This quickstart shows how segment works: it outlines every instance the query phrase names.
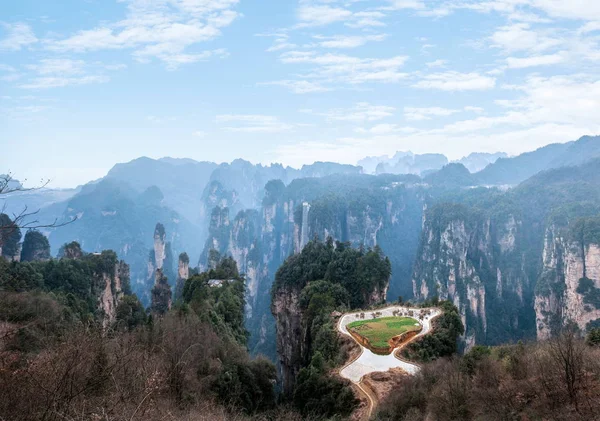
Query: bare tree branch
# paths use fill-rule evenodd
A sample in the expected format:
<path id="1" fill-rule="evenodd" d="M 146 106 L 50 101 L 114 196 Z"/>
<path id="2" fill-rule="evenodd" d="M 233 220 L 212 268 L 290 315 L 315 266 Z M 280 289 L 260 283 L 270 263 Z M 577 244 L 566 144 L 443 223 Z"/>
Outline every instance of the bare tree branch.
<path id="1" fill-rule="evenodd" d="M 26 206 L 18 213 L 13 213 L 12 218 L 9 215 L 10 222 L 0 220 L 0 247 L 4 244 L 5 240 L 15 233 L 17 230 L 24 229 L 57 228 L 65 226 L 75 222 L 78 218 L 76 216 L 67 221 L 59 223 L 57 217 L 51 222 L 42 223 L 35 217 L 39 214 L 40 210 L 33 211 L 29 211 L 27 206 Z M 50 180 L 42 180 L 39 186 L 26 188 L 19 182 L 13 178 L 13 174 L 9 172 L 0 176 L 0 199 L 15 192 L 26 192 L 39 190 L 49 186 Z M 0 210 L 0 214 L 6 214 L 6 201 Z"/>

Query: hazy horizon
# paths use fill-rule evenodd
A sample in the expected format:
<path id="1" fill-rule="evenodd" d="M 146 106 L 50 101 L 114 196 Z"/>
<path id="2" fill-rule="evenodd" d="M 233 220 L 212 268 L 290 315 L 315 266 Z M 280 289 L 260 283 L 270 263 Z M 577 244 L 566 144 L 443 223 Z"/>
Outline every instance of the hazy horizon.
<path id="1" fill-rule="evenodd" d="M 586 1 L 569 4 L 548 0 L 492 0 L 475 1 L 431 0 L 312 0 L 251 2 L 244 0 L 66 0 L 59 3 L 36 0 L 25 0 L 0 4 L 0 143 L 6 146 L 0 164 L 19 178 L 54 180 L 56 186 L 74 186 L 102 176 L 117 162 L 127 162 L 140 156 L 159 157 L 168 156 L 220 162 L 242 158 L 254 163 L 278 162 L 295 167 L 321 160 L 353 164 L 365 156 L 392 155 L 399 150 L 411 150 L 415 153 L 442 153 L 454 160 L 473 152 L 504 152 L 514 155 L 546 145 L 600 133 L 600 125 L 595 117 L 600 106 L 599 65 L 600 4 Z"/>

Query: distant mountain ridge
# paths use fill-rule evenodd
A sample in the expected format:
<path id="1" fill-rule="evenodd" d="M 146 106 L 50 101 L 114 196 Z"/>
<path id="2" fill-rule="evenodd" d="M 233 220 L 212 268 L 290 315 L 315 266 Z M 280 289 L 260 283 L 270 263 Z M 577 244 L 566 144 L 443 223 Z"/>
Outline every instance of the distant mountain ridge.
<path id="1" fill-rule="evenodd" d="M 573 166 L 582 164 L 592 159 L 600 157 L 600 136 L 584 136 L 577 140 L 565 143 L 547 145 L 534 151 L 510 158 L 501 158 L 475 175 L 479 184 L 498 185 L 506 184 L 516 185 L 542 171 L 565 166 Z"/>
<path id="2" fill-rule="evenodd" d="M 363 167 L 365 173 L 370 174 L 412 174 L 424 176 L 440 169 L 450 162 L 446 156 L 442 154 L 433 153 L 423 154 L 414 154 L 410 151 L 398 151 L 391 159 L 388 155 L 367 157 L 358 161 L 358 165 Z M 462 164 L 472 173 L 482 170 L 488 165 L 495 162 L 498 158 L 504 158 L 509 156 L 504 152 L 490 153 L 475 152 L 454 162 Z"/>

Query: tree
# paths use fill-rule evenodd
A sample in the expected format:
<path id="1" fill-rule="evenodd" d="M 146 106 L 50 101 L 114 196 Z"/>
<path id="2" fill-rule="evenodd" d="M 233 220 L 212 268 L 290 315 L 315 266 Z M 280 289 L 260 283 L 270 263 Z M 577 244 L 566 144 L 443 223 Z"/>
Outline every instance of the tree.
<path id="1" fill-rule="evenodd" d="M 600 346 L 600 328 L 592 328 L 589 332 L 586 338 L 586 343 L 591 346 Z"/>
<path id="2" fill-rule="evenodd" d="M 49 240 L 42 233 L 36 230 L 30 230 L 26 233 L 21 254 L 21 261 L 43 261 L 51 259 Z"/>
<path id="3" fill-rule="evenodd" d="M 576 331 L 573 327 L 569 327 L 559 336 L 550 341 L 549 348 L 549 352 L 550 358 L 558 372 L 560 378 L 566 389 L 570 403 L 578 409 L 580 393 L 585 373 L 584 366 L 584 348 L 578 339 Z"/>
<path id="4" fill-rule="evenodd" d="M 0 227 L 5 227 L 4 229 L 0 229 L 0 247 L 1 251 L 0 254 L 10 260 L 15 256 L 17 256 L 19 251 L 19 242 L 21 238 L 21 231 L 17 225 L 12 221 L 8 215 L 1 213 L 0 216 Z"/>

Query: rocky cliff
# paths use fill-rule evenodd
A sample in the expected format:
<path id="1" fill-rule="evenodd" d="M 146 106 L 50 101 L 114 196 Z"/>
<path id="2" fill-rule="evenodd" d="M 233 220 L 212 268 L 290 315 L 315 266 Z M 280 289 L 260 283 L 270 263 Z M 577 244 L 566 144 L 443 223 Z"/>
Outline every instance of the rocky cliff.
<path id="1" fill-rule="evenodd" d="M 278 360 L 280 365 L 283 392 L 288 396 L 292 394 L 296 378 L 305 361 L 307 356 L 306 335 L 306 329 L 303 325 L 303 312 L 299 304 L 300 294 L 301 290 L 291 287 L 279 289 L 275 295 L 274 293 L 271 309 L 272 313 L 275 317 L 276 330 L 277 334 L 276 340 Z"/>
<path id="2" fill-rule="evenodd" d="M 550 225 L 546 231 L 543 253 L 543 270 L 536 288 L 535 301 L 536 325 L 538 339 L 546 339 L 558 333 L 564 325 L 574 323 L 583 331 L 591 327 L 600 327 L 600 234 L 600 218 L 586 218 L 575 221 L 570 226 Z"/>
<path id="3" fill-rule="evenodd" d="M 182 297 L 183 291 L 185 285 L 185 281 L 189 278 L 190 274 L 189 263 L 189 256 L 184 252 L 179 255 L 177 280 L 175 288 L 174 300 L 178 300 Z"/>
<path id="4" fill-rule="evenodd" d="M 411 297 L 410 278 L 411 270 L 416 254 L 425 197 L 421 189 L 402 182 L 382 182 L 374 178 L 359 178 L 360 182 L 347 177 L 327 179 L 304 179 L 295 181 L 286 187 L 279 179 L 267 183 L 261 209 L 240 211 L 232 221 L 229 207 L 217 207 L 213 208 L 209 235 L 198 265 L 202 271 L 207 267 L 211 249 L 222 255 L 231 255 L 246 278 L 247 292 L 247 328 L 251 332 L 250 345 L 251 350 L 274 356 L 273 348 L 275 327 L 270 311 L 270 290 L 277 270 L 288 256 L 300 252 L 308 241 L 316 236 L 322 239 L 331 237 L 335 240 L 350 242 L 354 247 L 372 247 L 379 245 L 391 259 L 393 274 L 389 295 L 396 298 L 401 294 L 406 297 Z M 387 289 L 374 293 L 378 298 L 387 294 Z M 338 191 L 339 196 L 331 197 L 331 191 Z"/>
<path id="5" fill-rule="evenodd" d="M 116 321 L 116 312 L 118 305 L 124 294 L 123 285 L 129 282 L 129 267 L 124 261 L 120 261 L 114 264 L 114 269 L 107 272 L 102 272 L 97 274 L 98 281 L 99 285 L 103 288 L 98 301 L 98 308 L 103 314 L 103 327 L 106 328 Z"/>
<path id="6" fill-rule="evenodd" d="M 385 293 L 388 287 L 391 270 L 390 262 L 381 252 L 379 248 L 367 251 L 350 247 L 342 243 L 335 243 L 330 239 L 323 243 L 317 240 L 310 241 L 301 252 L 288 258 L 278 270 L 272 289 L 271 312 L 275 318 L 277 352 L 281 375 L 283 390 L 287 396 L 291 396 L 300 370 L 309 364 L 312 356 L 316 351 L 323 352 L 323 357 L 332 360 L 336 358 L 337 348 L 334 323 L 330 316 L 331 312 L 340 307 L 349 308 L 368 308 L 385 301 Z"/>
<path id="7" fill-rule="evenodd" d="M 532 328 L 532 287 L 526 267 L 526 262 L 522 243 L 527 240 L 523 238 L 522 221 L 511 213 L 494 218 L 461 205 L 436 205 L 426 213 L 419 252 L 413 275 L 413 288 L 415 297 L 419 299 L 438 298 L 451 300 L 459 310 L 466 331 L 464 339 L 466 346 L 472 346 L 475 342 L 484 343 L 505 341 L 529 335 Z"/>
<path id="8" fill-rule="evenodd" d="M 150 251 L 147 266 L 147 291 L 150 291 L 152 287 L 156 284 L 156 273 L 159 269 L 172 287 L 175 287 L 177 279 L 174 269 L 173 255 L 171 247 L 171 243 L 166 241 L 167 234 L 163 224 L 157 223 L 155 228 L 153 240 L 153 247 Z"/>

